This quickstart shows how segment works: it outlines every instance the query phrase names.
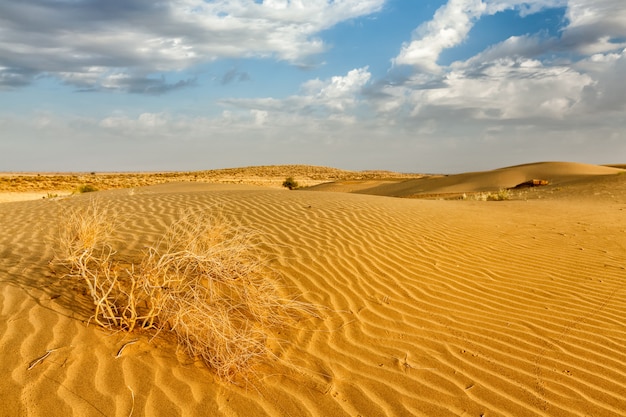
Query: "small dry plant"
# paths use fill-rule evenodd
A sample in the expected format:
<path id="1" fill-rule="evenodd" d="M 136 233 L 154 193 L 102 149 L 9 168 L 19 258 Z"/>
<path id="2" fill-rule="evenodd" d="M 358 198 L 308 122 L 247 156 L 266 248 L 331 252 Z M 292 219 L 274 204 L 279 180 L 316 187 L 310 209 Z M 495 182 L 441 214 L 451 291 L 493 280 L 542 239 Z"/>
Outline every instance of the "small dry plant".
<path id="1" fill-rule="evenodd" d="M 315 315 L 315 309 L 309 304 L 281 295 L 273 273 L 267 269 L 259 247 L 259 234 L 226 221 L 223 217 L 202 213 L 184 213 L 169 228 L 162 239 L 149 247 L 139 263 L 118 262 L 111 242 L 115 228 L 108 211 L 92 203 L 88 210 L 74 212 L 69 215 L 60 235 L 60 246 L 62 253 L 58 260 L 67 267 L 69 275 L 80 278 L 86 285 L 95 307 L 93 321 L 104 327 L 131 331 L 138 328 L 172 331 L 189 355 L 200 359 L 221 377 L 228 379 L 240 373 L 256 360 L 268 356 L 267 340 L 273 330 L 286 324 L 303 315 Z"/>
<path id="2" fill-rule="evenodd" d="M 495 193 L 489 193 L 487 197 L 487 200 L 492 201 L 501 201 L 508 200 L 512 197 L 509 190 L 505 188 L 501 188 Z"/>
<path id="3" fill-rule="evenodd" d="M 107 210 L 94 202 L 84 211 L 76 210 L 66 213 L 65 221 L 61 225 L 59 232 L 58 252 L 56 260 L 68 268 L 68 275 L 81 277 L 95 306 L 93 321 L 102 326 L 123 327 L 123 318 L 119 310 L 119 301 L 111 299 L 117 295 L 116 287 L 120 288 L 119 272 L 113 262 L 114 251 L 112 242 L 115 224 Z"/>
<path id="4" fill-rule="evenodd" d="M 482 192 L 470 194 L 469 196 L 465 193 L 463 194 L 461 199 L 464 200 L 487 201 L 502 201 L 511 199 L 512 195 L 509 189 L 503 188 L 495 192 Z"/>

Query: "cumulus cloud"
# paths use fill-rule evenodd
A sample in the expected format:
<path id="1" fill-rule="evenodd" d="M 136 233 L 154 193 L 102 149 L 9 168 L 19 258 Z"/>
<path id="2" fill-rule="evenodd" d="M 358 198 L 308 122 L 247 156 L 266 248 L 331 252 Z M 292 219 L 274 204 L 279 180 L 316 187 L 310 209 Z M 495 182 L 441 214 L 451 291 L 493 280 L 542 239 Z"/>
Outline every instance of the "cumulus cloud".
<path id="1" fill-rule="evenodd" d="M 0 87 L 17 87 L 31 83 L 42 74 L 58 78 L 67 83 L 83 88 L 90 87 L 97 88 L 121 74 L 127 82 L 118 86 L 129 91 L 161 92 L 181 86 L 147 77 L 153 74 L 187 69 L 196 64 L 223 58 L 254 57 L 271 57 L 297 64 L 325 50 L 327 46 L 317 37 L 318 33 L 340 22 L 375 12 L 383 6 L 385 0 L 345 0 L 340 2 L 331 0 L 273 0 L 260 3 L 252 0 L 219 0 L 208 2 L 201 0 L 174 0 L 159 2 L 148 0 L 129 1 L 117 0 L 43 0 L 35 2 L 0 1 Z"/>
<path id="2" fill-rule="evenodd" d="M 412 65 L 428 72 L 438 72 L 439 68 L 437 61 L 442 51 L 457 45 L 466 38 L 475 21 L 485 10 L 485 4 L 480 0 L 452 0 L 437 10 L 433 19 L 419 26 L 414 32 L 412 41 L 403 45 L 400 54 L 393 60 L 396 65 Z"/>
<path id="3" fill-rule="evenodd" d="M 507 10 L 518 10 L 522 16 L 538 12 L 546 8 L 559 7 L 566 5 L 566 0 L 450 0 L 437 10 L 432 20 L 421 25 L 414 31 L 412 40 L 403 45 L 399 54 L 393 60 L 394 65 L 411 65 L 424 72 L 436 73 L 442 70 L 437 62 L 443 50 L 456 46 L 463 42 L 476 22 L 484 15 L 492 15 Z"/>
<path id="4" fill-rule="evenodd" d="M 472 120 L 486 125 L 499 122 L 530 123 L 543 123 L 547 120 L 565 120 L 586 111 L 583 103 L 589 88 L 594 88 L 595 83 L 592 77 L 566 66 L 546 66 L 537 60 L 521 58 L 503 58 L 491 62 L 469 63 L 450 70 L 441 76 L 434 88 L 422 84 L 422 78 L 417 77 L 401 85 L 388 85 L 381 87 L 377 98 L 372 98 L 376 111 L 391 124 L 449 123 L 453 120 L 460 125 Z"/>
<path id="5" fill-rule="evenodd" d="M 480 66 L 470 66 L 449 72 L 444 79 L 446 87 L 439 89 L 416 90 L 411 96 L 415 112 L 436 108 L 450 112 L 466 111 L 474 118 L 493 120 L 547 118 L 564 119 L 581 100 L 584 88 L 593 84 L 591 77 L 573 70 L 566 66 L 544 66 L 539 60 L 506 58 L 487 63 Z"/>
<path id="6" fill-rule="evenodd" d="M 272 135 L 275 129 L 290 129 L 297 133 L 309 127 L 309 133 L 325 129 L 353 124 L 356 119 L 350 112 L 358 108 L 360 95 L 372 76 L 367 67 L 352 70 L 343 76 L 334 76 L 325 80 L 316 79 L 307 81 L 302 85 L 299 93 L 282 99 L 272 98 L 224 99 L 219 103 L 226 108 L 218 117 L 189 117 L 164 113 L 153 113 L 147 112 L 132 116 L 125 114 L 114 114 L 97 122 L 97 127 L 113 134 L 128 137 L 155 137 L 167 135 L 178 136 L 195 136 L 204 137 L 211 132 L 245 132 L 253 130 L 258 134 Z M 320 118 L 324 121 L 322 127 L 319 122 Z"/>
<path id="7" fill-rule="evenodd" d="M 451 171 L 548 159 L 582 159 L 602 163 L 626 150 L 623 126 L 626 98 L 626 18 L 622 0 L 450 0 L 410 35 L 385 76 L 375 79 L 365 65 L 331 77 L 307 80 L 286 97 L 219 98 L 220 114 L 200 111 L 188 116 L 148 106 L 133 112 L 113 109 L 108 116 L 66 119 L 60 114 L 31 114 L 21 117 L 0 116 L 2 132 L 16 139 L 10 146 L 0 142 L 0 164 L 9 168 L 20 151 L 35 169 L 45 169 L 47 161 L 63 160 L 63 149 L 85 149 L 85 170 L 99 169 L 97 164 L 106 157 L 124 167 L 114 143 L 121 142 L 135 169 L 187 169 L 265 163 L 319 163 L 363 169 L 374 166 L 403 170 Z M 0 2 L 0 87 L 27 85 L 38 77 L 52 76 L 85 91 L 92 89 L 157 94 L 195 85 L 181 70 L 215 59 L 235 57 L 269 57 L 299 65 L 327 47 L 316 36 L 336 23 L 377 11 L 384 1 L 291 0 L 221 0 L 217 1 L 179 0 L 166 2 L 107 0 L 40 0 L 36 2 Z M 474 56 L 444 66 L 439 61 L 442 51 L 462 44 L 480 18 L 513 9 L 523 17 L 551 7 L 565 7 L 565 18 L 559 31 L 520 34 L 488 46 Z M 227 84 L 249 80 L 249 73 L 233 68 L 214 77 L 217 83 Z M 44 149 L 43 143 L 55 143 L 37 159 L 32 158 L 33 149 Z M 158 143 L 159 155 L 144 152 L 147 143 Z"/>
<path id="8" fill-rule="evenodd" d="M 371 75 L 367 67 L 358 69 L 354 69 L 348 72 L 346 76 L 334 76 L 328 81 L 313 80 L 308 82 L 304 85 L 304 89 L 308 95 L 304 97 L 306 101 L 318 103 L 335 110 L 343 111 L 352 106 L 356 103 L 356 96 L 370 79 Z"/>
<path id="9" fill-rule="evenodd" d="M 556 39 L 547 37 L 542 33 L 530 34 L 519 36 L 512 36 L 501 42 L 490 46 L 482 52 L 471 58 L 467 62 L 473 64 L 478 64 L 484 62 L 488 62 L 510 57 L 525 58 L 531 59 L 543 55 L 548 50 L 552 50 L 558 48 Z M 453 63 L 451 67 L 458 67 L 459 63 Z M 465 63 L 461 63 L 463 66 Z"/>
<path id="10" fill-rule="evenodd" d="M 365 93 L 380 123 L 405 135 L 410 133 L 419 137 L 413 141 L 421 143 L 443 158 L 452 159 L 451 154 L 471 155 L 473 160 L 485 163 L 493 153 L 511 155 L 511 163 L 532 159 L 534 147 L 541 150 L 536 157 L 567 159 L 568 155 L 587 155 L 591 158 L 594 153 L 585 149 L 597 149 L 597 155 L 610 155 L 617 149 L 624 149 L 623 115 L 626 110 L 626 88 L 622 78 L 626 70 L 626 49 L 623 43 L 626 39 L 626 10 L 620 2 L 611 0 L 556 0 L 552 1 L 482 0 L 450 0 L 434 14 L 432 19 L 416 28 L 410 41 L 403 44 L 386 79 L 372 81 Z M 566 7 L 566 17 L 559 32 L 552 36 L 545 31 L 514 36 L 489 46 L 469 59 L 442 65 L 438 62 L 442 51 L 460 44 L 468 37 L 474 24 L 484 16 L 515 9 L 522 17 L 550 7 Z"/>
<path id="11" fill-rule="evenodd" d="M 622 108 L 624 90 L 617 78 L 620 71 L 624 69 L 624 41 L 626 37 L 626 8 L 622 7 L 621 0 L 561 0 L 539 1 L 507 0 L 450 0 L 438 10 L 433 19 L 416 28 L 411 42 L 404 44 L 400 53 L 393 62 L 396 67 L 402 64 L 409 65 L 413 72 L 400 83 L 379 84 L 378 97 L 373 97 L 377 110 L 384 114 L 397 116 L 403 113 L 409 117 L 453 113 L 469 118 L 491 120 L 518 120 L 540 118 L 560 120 L 592 113 L 597 115 L 599 109 Z M 511 37 L 486 49 L 468 60 L 455 62 L 442 68 L 437 62 L 440 54 L 443 50 L 457 45 L 465 39 L 474 23 L 483 16 L 507 10 L 517 10 L 523 15 L 534 13 L 548 7 L 567 7 L 563 31 L 558 37 L 549 37 L 543 32 Z"/>
<path id="12" fill-rule="evenodd" d="M 576 64 L 576 67 L 590 75 L 594 79 L 594 83 L 587 86 L 584 90 L 584 103 L 586 114 L 595 114 L 596 112 L 613 113 L 623 116 L 626 111 L 626 85 L 624 82 L 624 74 L 626 74 L 626 48 L 619 53 L 596 54 Z"/>
<path id="13" fill-rule="evenodd" d="M 567 16 L 568 24 L 563 33 L 562 39 L 563 45 L 576 51 L 588 55 L 619 50 L 626 47 L 626 9 L 622 0 L 568 0 Z"/>
<path id="14" fill-rule="evenodd" d="M 302 85 L 301 94 L 289 96 L 283 99 L 266 98 L 252 99 L 236 99 L 222 100 L 222 104 L 239 108 L 277 112 L 282 112 L 315 114 L 328 116 L 332 112 L 342 113 L 354 108 L 357 104 L 361 93 L 372 76 L 367 67 L 350 70 L 345 76 L 334 76 L 327 80 L 316 79 L 307 81 Z"/>

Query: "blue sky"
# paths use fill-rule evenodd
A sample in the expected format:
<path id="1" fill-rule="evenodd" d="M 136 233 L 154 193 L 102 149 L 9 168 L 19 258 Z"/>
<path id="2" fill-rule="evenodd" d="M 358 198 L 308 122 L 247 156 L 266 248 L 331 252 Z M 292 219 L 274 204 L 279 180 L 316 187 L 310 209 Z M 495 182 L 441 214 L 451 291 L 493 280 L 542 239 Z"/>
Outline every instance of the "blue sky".
<path id="1" fill-rule="evenodd" d="M 195 170 L 267 164 L 315 164 L 350 169 L 385 169 L 409 172 L 456 172 L 488 169 L 528 162 L 554 160 L 594 163 L 625 163 L 626 155 L 626 3 L 622 0 L 264 0 L 181 0 L 157 2 L 145 0 L 0 0 L 0 171 L 92 171 Z"/>

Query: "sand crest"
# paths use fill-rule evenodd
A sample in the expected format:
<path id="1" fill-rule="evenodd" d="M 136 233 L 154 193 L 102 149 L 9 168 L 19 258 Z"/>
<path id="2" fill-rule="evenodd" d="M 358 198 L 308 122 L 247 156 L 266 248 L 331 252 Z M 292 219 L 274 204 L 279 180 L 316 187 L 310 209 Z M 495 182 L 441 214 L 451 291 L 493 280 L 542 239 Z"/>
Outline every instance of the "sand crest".
<path id="1" fill-rule="evenodd" d="M 208 415 L 215 416 L 617 416 L 626 413 L 624 391 L 626 376 L 626 333 L 623 320 L 626 309 L 626 200 L 622 194 L 611 200 L 542 200 L 493 202 L 471 201 L 429 201 L 340 193 L 278 190 L 249 186 L 186 183 L 93 193 L 62 200 L 43 200 L 0 204 L 0 346 L 2 350 L 1 411 L 2 416 L 56 416 L 79 415 L 134 416 Z M 49 268 L 58 219 L 68 207 L 88 205 L 93 197 L 114 208 L 122 220 L 118 235 L 127 256 L 135 256 L 185 209 L 221 210 L 265 235 L 271 266 L 280 274 L 285 285 L 308 301 L 324 307 L 322 317 L 303 320 L 271 342 L 278 359 L 257 368 L 247 387 L 219 381 L 211 372 L 176 349 L 172 341 L 143 334 L 111 333 L 88 324 L 90 302 L 67 280 L 59 280 Z M 511 168 L 525 179 L 533 168 Z M 120 348 L 135 338 L 117 357 Z"/>
<path id="2" fill-rule="evenodd" d="M 620 168 L 568 162 L 542 162 L 515 166 L 488 171 L 466 173 L 451 175 L 434 175 L 416 179 L 364 181 L 340 181 L 318 185 L 311 188 L 322 191 L 330 191 L 351 192 L 374 195 L 399 197 L 444 196 L 448 194 L 471 193 L 490 191 L 506 188 L 511 188 L 526 181 L 536 179 L 546 180 L 552 188 L 565 186 L 569 184 L 588 180 L 595 181 L 597 177 L 614 177 L 619 174 L 626 173 L 626 170 Z"/>

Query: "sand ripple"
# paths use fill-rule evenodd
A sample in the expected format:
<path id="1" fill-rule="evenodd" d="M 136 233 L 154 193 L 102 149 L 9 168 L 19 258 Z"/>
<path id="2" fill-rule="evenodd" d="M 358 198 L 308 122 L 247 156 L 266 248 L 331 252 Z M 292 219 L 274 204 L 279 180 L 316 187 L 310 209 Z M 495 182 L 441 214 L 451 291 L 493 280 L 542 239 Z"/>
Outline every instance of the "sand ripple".
<path id="1" fill-rule="evenodd" d="M 4 400 L 2 415 L 90 415 L 127 416 L 134 407 L 133 415 L 406 416 L 483 416 L 616 416 L 625 414 L 624 385 L 626 378 L 626 331 L 623 318 L 626 307 L 626 221 L 617 205 L 565 205 L 557 201 L 473 202 L 412 201 L 381 197 L 314 192 L 291 192 L 247 187 L 190 184 L 154 186 L 130 191 L 97 192 L 99 200 L 117 212 L 120 226 L 119 243 L 128 257 L 138 254 L 184 209 L 219 210 L 264 233 L 272 267 L 281 274 L 286 285 L 309 301 L 324 307 L 321 319 L 308 319 L 282 335 L 275 352 L 281 360 L 259 368 L 256 382 L 245 389 L 215 380 L 212 374 L 172 348 L 170 341 L 120 333 L 112 334 L 86 325 L 89 305 L 64 282 L 56 282 L 46 266 L 53 253 L 45 243 L 53 238 L 58 216 L 68 207 L 87 203 L 88 195 L 65 200 L 12 203 L 0 205 L 0 343 L 3 355 L 0 394 Z M 51 349 L 56 349 L 44 361 L 27 371 L 28 364 Z M 114 357 L 120 346 L 135 336 L 140 341 L 127 347 L 119 359 Z"/>

